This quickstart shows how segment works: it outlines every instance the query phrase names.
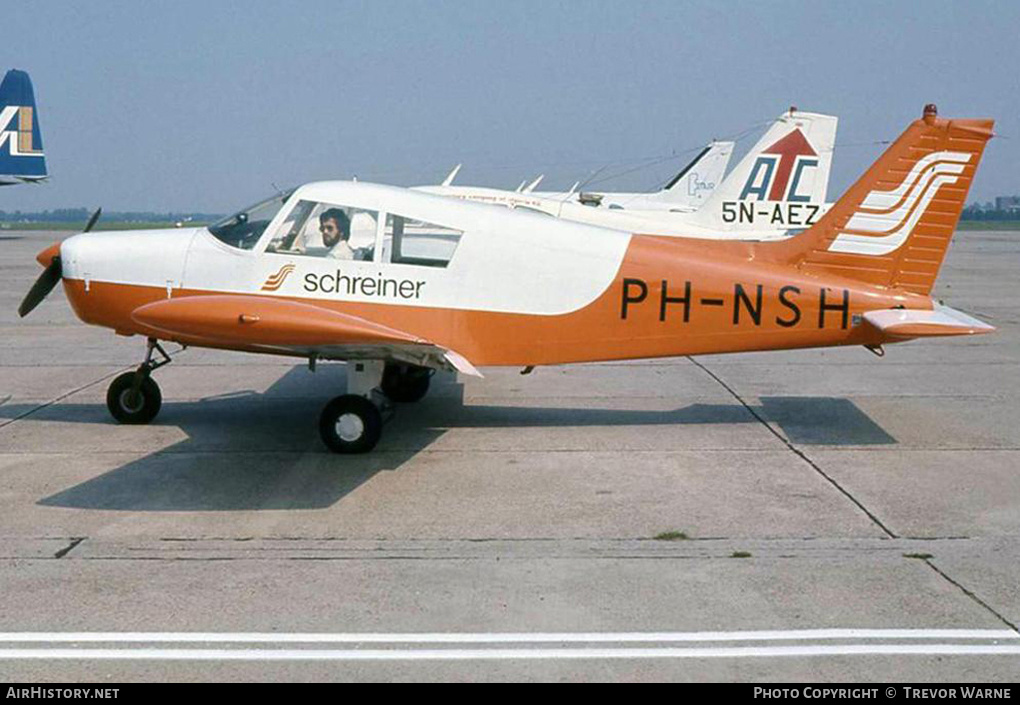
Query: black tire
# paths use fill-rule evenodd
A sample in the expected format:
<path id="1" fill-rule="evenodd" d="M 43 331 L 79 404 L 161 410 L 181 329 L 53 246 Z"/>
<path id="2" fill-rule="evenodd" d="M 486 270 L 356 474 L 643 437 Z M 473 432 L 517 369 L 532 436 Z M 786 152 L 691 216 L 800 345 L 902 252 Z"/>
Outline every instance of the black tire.
<path id="1" fill-rule="evenodd" d="M 424 398 L 428 391 L 432 374 L 432 370 L 428 368 L 402 364 L 390 363 L 385 367 L 380 387 L 383 392 L 391 401 L 405 403 L 416 402 Z"/>
<path id="2" fill-rule="evenodd" d="M 138 398 L 133 400 L 131 392 L 135 379 L 136 372 L 130 372 L 118 375 L 109 386 L 106 399 L 108 408 L 115 420 L 122 424 L 146 424 L 152 421 L 159 413 L 162 401 L 161 392 L 157 383 L 149 375 L 144 378 L 138 392 Z"/>
<path id="3" fill-rule="evenodd" d="M 372 450 L 380 439 L 383 422 L 378 408 L 368 399 L 355 395 L 342 395 L 329 402 L 324 408 L 320 416 L 319 428 L 321 437 L 325 445 L 333 452 L 347 454 L 365 453 Z"/>

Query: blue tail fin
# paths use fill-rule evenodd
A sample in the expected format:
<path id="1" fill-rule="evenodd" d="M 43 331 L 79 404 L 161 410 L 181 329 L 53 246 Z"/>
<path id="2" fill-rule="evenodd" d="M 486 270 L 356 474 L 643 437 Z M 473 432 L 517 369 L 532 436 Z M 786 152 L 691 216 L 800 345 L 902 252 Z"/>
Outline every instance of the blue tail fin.
<path id="1" fill-rule="evenodd" d="M 43 180 L 48 176 L 47 172 L 36 105 L 31 80 L 26 72 L 18 70 L 9 70 L 0 85 L 0 185 Z"/>

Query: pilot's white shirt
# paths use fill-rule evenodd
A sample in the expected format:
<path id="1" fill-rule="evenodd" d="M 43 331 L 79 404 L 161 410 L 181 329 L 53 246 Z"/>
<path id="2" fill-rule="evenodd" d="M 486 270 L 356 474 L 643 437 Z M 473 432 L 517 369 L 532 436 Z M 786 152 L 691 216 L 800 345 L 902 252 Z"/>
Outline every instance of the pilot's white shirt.
<path id="1" fill-rule="evenodd" d="M 353 248 L 351 248 L 348 242 L 342 240 L 328 250 L 326 257 L 334 259 L 349 260 L 355 259 L 355 252 Z"/>

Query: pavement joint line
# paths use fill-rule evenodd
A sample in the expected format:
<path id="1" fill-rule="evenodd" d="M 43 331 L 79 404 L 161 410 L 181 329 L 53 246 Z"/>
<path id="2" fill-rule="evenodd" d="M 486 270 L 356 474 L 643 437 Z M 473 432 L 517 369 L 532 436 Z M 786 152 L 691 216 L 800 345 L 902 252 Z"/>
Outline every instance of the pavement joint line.
<path id="1" fill-rule="evenodd" d="M 872 522 L 876 525 L 891 538 L 900 538 L 892 531 L 872 512 L 857 498 L 826 473 L 809 457 L 786 438 L 779 433 L 752 407 L 731 387 L 720 377 L 704 365 L 692 357 L 688 357 L 692 362 L 720 384 L 724 388 L 756 419 L 774 436 L 792 452 L 805 462 L 870 518 Z"/>
<path id="2" fill-rule="evenodd" d="M 925 558 L 924 561 L 931 569 L 949 583 L 957 588 L 973 601 L 993 615 L 1003 623 L 1019 634 L 1020 630 L 1017 625 L 1010 621 L 1002 614 L 978 596 L 973 591 L 969 590 L 956 580 L 951 577 L 943 570 L 934 564 L 932 558 Z"/>

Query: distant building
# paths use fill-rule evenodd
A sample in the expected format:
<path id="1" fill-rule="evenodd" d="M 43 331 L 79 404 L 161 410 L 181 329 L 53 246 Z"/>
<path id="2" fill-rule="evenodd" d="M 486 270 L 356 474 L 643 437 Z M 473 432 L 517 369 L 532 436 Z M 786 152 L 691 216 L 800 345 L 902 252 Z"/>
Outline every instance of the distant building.
<path id="1" fill-rule="evenodd" d="M 1020 212 L 1020 196 L 1002 196 L 995 199 L 995 210 L 1000 211 Z"/>

